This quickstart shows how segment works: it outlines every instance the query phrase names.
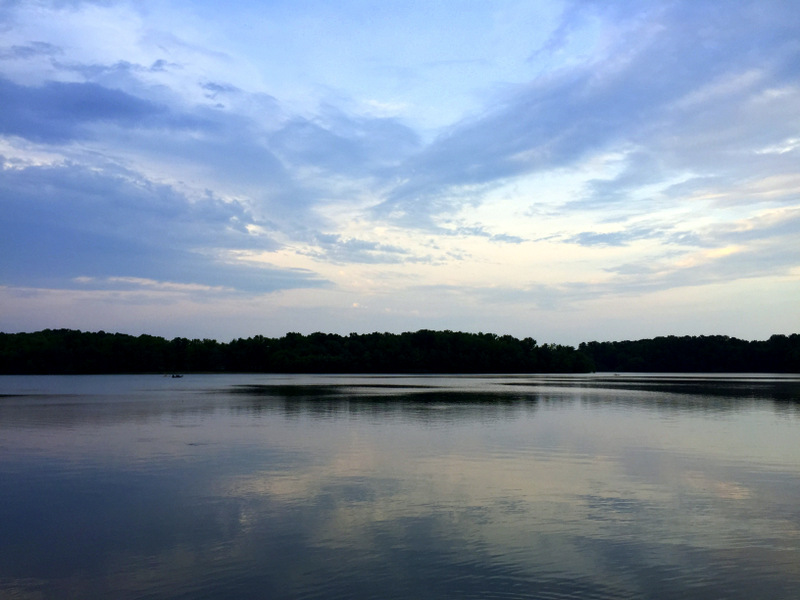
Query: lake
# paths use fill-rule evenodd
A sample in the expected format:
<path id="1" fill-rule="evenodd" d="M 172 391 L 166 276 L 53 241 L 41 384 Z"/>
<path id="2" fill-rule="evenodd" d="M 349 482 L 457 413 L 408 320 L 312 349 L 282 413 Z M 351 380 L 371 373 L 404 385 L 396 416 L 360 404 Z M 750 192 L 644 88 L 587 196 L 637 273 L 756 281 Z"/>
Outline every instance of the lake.
<path id="1" fill-rule="evenodd" d="M 0 598 L 186 598 L 357 599 L 532 598 L 797 599 L 800 588 L 800 376 L 604 375 L 569 376 L 316 376 L 248 375 L 0 377 Z"/>

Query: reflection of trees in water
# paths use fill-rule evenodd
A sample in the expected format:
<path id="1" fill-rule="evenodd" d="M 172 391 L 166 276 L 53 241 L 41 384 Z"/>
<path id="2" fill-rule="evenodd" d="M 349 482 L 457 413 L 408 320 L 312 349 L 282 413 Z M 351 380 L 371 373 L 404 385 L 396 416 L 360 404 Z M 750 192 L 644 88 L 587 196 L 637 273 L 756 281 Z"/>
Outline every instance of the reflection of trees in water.
<path id="1" fill-rule="evenodd" d="M 647 395 L 641 398 L 648 403 L 653 401 L 652 393 L 714 398 L 723 397 L 730 401 L 757 400 L 800 401 L 800 377 L 783 376 L 777 377 L 720 376 L 664 375 L 617 375 L 613 376 L 567 377 L 547 379 L 551 384 L 568 388 L 576 388 L 606 394 L 609 390 L 635 394 L 640 392 Z M 503 385 L 522 387 L 529 385 L 524 382 L 508 382 Z M 676 397 L 675 402 L 679 403 L 684 401 Z M 693 398 L 689 404 L 695 403 Z"/>
<path id="2" fill-rule="evenodd" d="M 327 418 L 368 417 L 411 419 L 417 421 L 444 421 L 464 418 L 477 419 L 515 418 L 522 412 L 529 413 L 537 408 L 539 400 L 536 396 L 521 394 L 452 391 L 421 389 L 411 392 L 384 393 L 376 394 L 368 392 L 354 393 L 351 386 L 320 386 L 319 390 L 310 389 L 286 394 L 269 386 L 262 389 L 239 390 L 246 398 L 245 403 L 236 403 L 235 410 L 244 410 L 255 414 L 277 412 L 290 418 L 304 416 Z"/>
<path id="3" fill-rule="evenodd" d="M 145 424 L 168 417 L 177 419 L 195 415 L 200 416 L 209 415 L 220 410 L 220 403 L 207 397 L 197 395 L 178 397 L 166 395 L 154 395 L 150 397 L 126 400 L 111 396 L 100 399 L 80 396 L 48 396 L 44 398 L 25 396 L 16 396 L 14 403 L 6 402 L 0 403 L 0 422 L 5 425 L 68 428 L 85 425 L 111 425 L 119 423 L 136 423 Z"/>
<path id="4" fill-rule="evenodd" d="M 800 379 L 731 379 L 713 378 L 701 380 L 638 377 L 600 379 L 574 378 L 542 379 L 540 384 L 515 381 L 499 382 L 498 386 L 507 386 L 509 391 L 464 390 L 424 387 L 387 386 L 375 394 L 378 385 L 351 386 L 320 385 L 286 386 L 243 386 L 236 389 L 236 394 L 247 397 L 246 404 L 237 404 L 238 408 L 256 413 L 277 411 L 289 416 L 309 415 L 323 417 L 355 415 L 398 416 L 431 421 L 463 417 L 512 418 L 521 411 L 530 412 L 539 408 L 578 403 L 589 405 L 616 405 L 664 411 L 713 413 L 736 412 L 752 407 L 754 402 L 772 401 L 776 407 L 786 405 L 800 407 L 799 399 Z M 786 415 L 793 412 L 784 408 Z"/>
<path id="5" fill-rule="evenodd" d="M 61 427 L 90 423 L 101 425 L 125 422 L 145 423 L 164 418 L 178 419 L 224 412 L 258 414 L 276 413 L 292 418 L 303 416 L 324 418 L 362 416 L 436 422 L 461 419 L 491 420 L 513 418 L 521 413 L 579 403 L 588 406 L 615 405 L 647 410 L 686 412 L 721 413 L 741 411 L 766 402 L 786 417 L 800 417 L 800 377 L 771 378 L 683 377 L 647 376 L 623 377 L 564 376 L 552 377 L 525 376 L 486 378 L 405 377 L 402 383 L 378 376 L 367 376 L 341 385 L 326 383 L 315 385 L 305 376 L 298 385 L 291 385 L 292 375 L 284 383 L 273 385 L 235 384 L 236 376 L 225 376 L 226 387 L 214 387 L 214 376 L 209 376 L 208 389 L 173 390 L 167 389 L 116 394 L 105 379 L 103 394 L 19 395 L 0 398 L 0 422 L 8 424 Z"/>

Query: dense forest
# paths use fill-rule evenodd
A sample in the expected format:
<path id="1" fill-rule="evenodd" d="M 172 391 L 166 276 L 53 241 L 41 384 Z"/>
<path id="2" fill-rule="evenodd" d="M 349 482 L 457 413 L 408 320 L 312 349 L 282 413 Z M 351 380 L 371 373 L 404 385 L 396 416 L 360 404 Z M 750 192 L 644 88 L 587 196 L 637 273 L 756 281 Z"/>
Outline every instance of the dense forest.
<path id="1" fill-rule="evenodd" d="M 223 343 L 208 339 L 165 338 L 148 335 L 133 336 L 119 333 L 89 332 L 61 329 L 27 333 L 0 333 L 0 374 L 156 373 L 218 372 L 395 373 L 568 373 L 597 371 L 624 372 L 800 372 L 800 335 L 775 335 L 766 341 L 746 341 L 724 336 L 670 336 L 636 341 L 583 343 L 577 348 L 552 344 L 539 345 L 533 338 L 518 339 L 508 335 L 423 330 L 399 334 L 381 333 L 340 335 L 320 333 L 305 335 L 289 333 L 280 338 L 254 337 Z"/>
<path id="2" fill-rule="evenodd" d="M 670 336 L 630 341 L 581 343 L 578 349 L 592 360 L 593 370 L 600 372 L 720 372 L 740 373 L 749 372 L 800 373 L 800 333 L 790 335 L 774 335 L 765 341 L 748 341 L 726 336 Z"/>

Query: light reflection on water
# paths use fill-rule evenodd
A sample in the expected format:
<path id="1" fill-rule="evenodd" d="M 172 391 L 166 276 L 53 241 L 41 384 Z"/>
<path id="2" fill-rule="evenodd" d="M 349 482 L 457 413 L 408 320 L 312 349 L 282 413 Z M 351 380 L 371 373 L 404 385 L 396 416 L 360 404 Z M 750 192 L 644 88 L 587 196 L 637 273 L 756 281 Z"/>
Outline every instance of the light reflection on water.
<path id="1" fill-rule="evenodd" d="M 590 377 L 373 377 L 226 375 L 175 379 L 152 376 L 0 378 L 0 597 L 19 598 L 737 598 L 794 598 L 800 586 L 800 379 L 793 377 Z"/>

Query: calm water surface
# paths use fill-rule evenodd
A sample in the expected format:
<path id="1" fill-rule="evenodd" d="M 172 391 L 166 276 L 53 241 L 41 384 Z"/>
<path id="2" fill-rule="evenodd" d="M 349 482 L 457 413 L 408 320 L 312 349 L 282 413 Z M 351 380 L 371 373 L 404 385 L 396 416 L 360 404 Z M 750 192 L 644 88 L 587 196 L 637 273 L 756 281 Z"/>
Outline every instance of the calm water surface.
<path id="1" fill-rule="evenodd" d="M 230 375 L 187 376 L 181 379 L 147 376 L 0 377 L 0 598 L 320 598 L 547 598 L 797 598 L 800 590 L 800 378 L 755 376 L 393 377 Z"/>

